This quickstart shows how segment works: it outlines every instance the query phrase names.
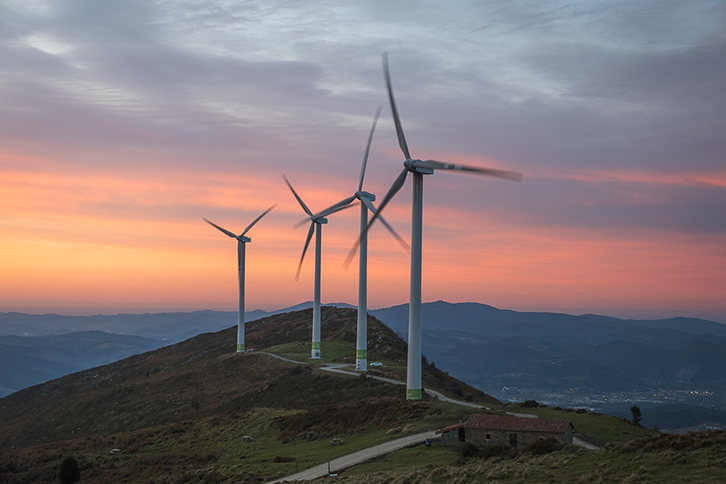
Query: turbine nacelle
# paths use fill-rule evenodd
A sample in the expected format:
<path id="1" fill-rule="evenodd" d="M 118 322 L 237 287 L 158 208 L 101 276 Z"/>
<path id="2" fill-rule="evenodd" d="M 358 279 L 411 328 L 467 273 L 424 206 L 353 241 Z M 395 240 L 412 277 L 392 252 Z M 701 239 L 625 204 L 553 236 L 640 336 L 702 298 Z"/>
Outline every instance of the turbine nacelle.
<path id="1" fill-rule="evenodd" d="M 365 198 L 371 201 L 375 201 L 376 199 L 375 195 L 371 193 L 364 191 L 359 191 L 356 191 L 354 195 L 356 199 L 362 200 L 360 199 Z"/>
<path id="2" fill-rule="evenodd" d="M 320 217 L 314 218 L 311 217 L 311 221 L 314 223 L 321 224 L 326 224 L 328 223 L 328 219 L 324 217 Z"/>
<path id="3" fill-rule="evenodd" d="M 417 172 L 423 174 L 433 174 L 435 171 L 431 168 L 427 168 L 419 165 L 425 163 L 421 160 L 408 159 L 404 161 L 404 166 L 408 171 L 412 172 Z"/>
<path id="4" fill-rule="evenodd" d="M 251 238 L 244 236 L 240 236 L 242 235 L 234 237 L 241 243 L 246 243 L 251 242 Z"/>

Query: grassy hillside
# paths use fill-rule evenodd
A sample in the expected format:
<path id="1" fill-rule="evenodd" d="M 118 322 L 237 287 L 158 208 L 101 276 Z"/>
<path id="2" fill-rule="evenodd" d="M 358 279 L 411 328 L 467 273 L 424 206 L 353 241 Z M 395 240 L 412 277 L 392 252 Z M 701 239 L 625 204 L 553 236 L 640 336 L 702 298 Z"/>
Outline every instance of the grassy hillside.
<path id="1" fill-rule="evenodd" d="M 319 366 L 327 362 L 353 362 L 355 334 L 355 310 L 324 307 L 322 322 L 323 361 L 308 360 L 311 310 L 271 316 L 248 325 L 246 344 L 256 349 L 255 353 L 235 354 L 236 328 L 205 334 L 171 346 L 38 385 L 0 399 L 0 483 L 53 483 L 64 458 L 72 455 L 79 463 L 83 482 L 175 483 L 194 482 L 246 483 L 264 482 L 409 433 L 435 429 L 467 419 L 471 413 L 485 411 L 429 399 L 406 402 L 403 387 L 368 378 L 330 373 Z M 381 482 L 400 479 L 425 482 L 470 482 L 473 476 L 491 472 L 495 461 L 473 457 L 462 461 L 455 450 L 435 444 L 431 447 L 415 447 L 343 472 L 353 482 Z M 614 417 L 553 409 L 504 406 L 492 398 L 444 373 L 428 362 L 424 364 L 424 385 L 461 399 L 484 404 L 493 412 L 533 412 L 542 416 L 568 419 L 592 442 L 625 442 L 655 433 Z M 582 453 L 569 447 L 530 462 L 526 453 L 496 457 L 509 474 L 494 478 L 506 482 L 535 482 L 517 473 L 521 467 L 554 469 L 555 482 L 577 482 L 601 457 L 608 462 L 635 458 L 634 453 L 613 447 L 594 454 Z M 405 344 L 388 328 L 373 318 L 369 320 L 369 359 L 385 364 L 376 373 L 401 380 L 405 378 Z M 305 363 L 286 363 L 263 353 L 264 349 Z M 329 440 L 337 436 L 345 444 L 331 447 Z M 713 441 L 712 448 L 722 449 L 720 441 Z M 377 474 L 383 469 L 397 474 Z M 305 438 L 314 431 L 315 440 Z"/>
<path id="2" fill-rule="evenodd" d="M 540 444 L 527 447 L 520 450 L 501 449 L 497 452 L 479 452 L 473 456 L 462 457 L 450 449 L 435 445 L 428 447 L 421 446 L 397 452 L 379 460 L 339 472 L 338 482 L 349 484 L 397 484 L 410 483 L 427 484 L 474 483 L 495 482 L 499 484 L 588 483 L 718 484 L 726 482 L 726 432 L 712 431 L 679 435 L 664 435 L 611 444 L 598 451 L 586 451 L 577 447 Z"/>
<path id="3" fill-rule="evenodd" d="M 259 350 L 253 353 L 235 354 L 236 328 L 200 335 L 190 340 L 32 387 L 0 399 L 0 450 L 0 482 L 50 482 L 65 455 L 77 455 L 86 482 L 118 482 L 117 475 L 131 482 L 156 482 L 152 476 L 175 476 L 183 481 L 185 473 L 210 472 L 212 482 L 243 482 L 290 471 L 295 464 L 302 469 L 327 458 L 394 438 L 402 431 L 426 430 L 468 417 L 460 408 L 404 400 L 404 387 L 365 378 L 328 373 L 318 368 L 324 362 L 353 360 L 355 335 L 355 310 L 324 307 L 322 324 L 324 360 L 308 361 L 311 309 L 274 316 L 247 325 L 247 346 Z M 386 362 L 383 373 L 395 374 L 405 358 L 405 345 L 390 329 L 371 317 L 369 324 L 369 358 Z M 499 402 L 433 368 L 426 378 L 434 378 L 440 391 L 466 392 L 471 400 Z M 305 355 L 298 355 L 305 364 L 292 364 L 262 354 L 260 350 L 305 347 Z M 345 437 L 345 446 L 333 448 L 327 442 L 332 437 Z M 317 441 L 304 440 L 309 430 L 315 432 Z M 243 443 L 243 435 L 253 436 L 253 443 Z M 113 455 L 108 452 L 115 447 L 123 451 Z"/>

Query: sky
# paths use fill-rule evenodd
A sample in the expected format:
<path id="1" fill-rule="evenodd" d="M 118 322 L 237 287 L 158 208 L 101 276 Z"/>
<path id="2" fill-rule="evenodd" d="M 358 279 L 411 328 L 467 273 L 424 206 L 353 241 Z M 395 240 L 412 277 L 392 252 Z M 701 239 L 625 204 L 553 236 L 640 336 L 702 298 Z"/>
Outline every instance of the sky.
<path id="1" fill-rule="evenodd" d="M 272 204 L 279 205 L 247 233 L 247 309 L 273 310 L 313 299 L 313 252 L 308 252 L 297 282 L 294 279 L 307 230 L 291 227 L 306 216 L 282 180 L 284 173 L 311 210 L 318 211 L 354 193 L 374 113 L 383 106 L 371 148 L 364 188 L 381 200 L 403 166 L 382 75 L 381 53 L 387 51 L 398 108 L 412 157 L 522 172 L 523 183 L 440 171 L 424 180 L 423 301 L 475 302 L 511 309 L 593 313 L 632 318 L 692 316 L 726 322 L 726 11 L 724 1 L 623 0 L 566 2 L 480 1 L 300 1 L 0 0 L 0 311 L 71 314 L 237 309 L 236 242 L 202 221 L 203 216 L 237 234 Z M 332 214 L 323 229 L 322 302 L 357 302 L 357 265 L 345 271 L 342 263 L 357 238 L 359 209 Z M 379 223 L 370 230 L 368 307 L 379 308 L 408 302 L 410 257 Z M 409 181 L 383 212 L 405 239 L 410 237 L 411 189 Z"/>

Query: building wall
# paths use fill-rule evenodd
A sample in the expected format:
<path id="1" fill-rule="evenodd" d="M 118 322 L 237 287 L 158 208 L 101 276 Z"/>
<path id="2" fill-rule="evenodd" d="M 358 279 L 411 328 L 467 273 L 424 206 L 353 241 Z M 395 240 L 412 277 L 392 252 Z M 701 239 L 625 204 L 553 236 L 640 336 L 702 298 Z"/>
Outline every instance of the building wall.
<path id="1" fill-rule="evenodd" d="M 459 436 L 459 429 L 455 429 L 447 432 L 443 432 L 441 435 L 441 445 L 460 445 L 464 443 L 464 441 L 460 441 Z"/>
<path id="2" fill-rule="evenodd" d="M 511 436 L 516 434 L 516 447 L 519 448 L 533 443 L 539 440 L 543 440 L 554 437 L 558 441 L 562 443 L 572 443 L 572 427 L 569 425 L 564 433 L 542 432 L 514 431 L 501 430 L 495 431 L 488 431 L 479 429 L 469 428 L 465 428 L 466 441 L 478 447 L 482 447 L 490 445 L 504 445 L 509 446 L 512 442 Z"/>

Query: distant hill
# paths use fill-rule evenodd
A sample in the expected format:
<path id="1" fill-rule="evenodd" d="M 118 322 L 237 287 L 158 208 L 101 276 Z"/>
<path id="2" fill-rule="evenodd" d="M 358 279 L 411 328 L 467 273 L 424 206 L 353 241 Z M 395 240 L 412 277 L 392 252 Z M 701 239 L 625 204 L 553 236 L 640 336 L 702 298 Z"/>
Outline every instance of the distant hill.
<path id="1" fill-rule="evenodd" d="M 162 341 L 168 344 L 179 342 L 205 332 L 219 331 L 237 324 L 237 311 L 218 311 L 204 310 L 202 311 L 105 315 L 83 316 L 67 316 L 52 314 L 35 315 L 16 312 L 0 313 L 0 336 L 37 336 L 56 335 L 87 331 L 102 331 L 115 334 L 134 335 Z M 245 321 L 253 321 L 267 316 L 312 308 L 313 302 L 309 301 L 294 306 L 273 311 L 256 310 L 245 312 Z M 350 308 L 353 306 L 343 303 L 334 303 L 327 306 Z"/>
<path id="2" fill-rule="evenodd" d="M 607 391 L 624 391 L 643 387 L 646 383 L 676 386 L 689 383 L 722 387 L 726 384 L 726 325 L 694 318 L 676 318 L 650 321 L 628 320 L 592 315 L 573 316 L 565 314 L 509 311 L 477 303 L 454 304 L 439 301 L 422 305 L 422 346 L 424 353 L 440 367 L 482 389 L 489 390 L 504 386 L 533 389 L 557 389 L 576 387 Z M 405 338 L 408 327 L 408 304 L 370 312 Z"/>
<path id="3" fill-rule="evenodd" d="M 689 384 L 726 386 L 725 356 L 726 325 L 694 318 L 676 318 L 661 320 L 626 320 L 594 315 L 573 316 L 565 314 L 503 310 L 479 303 L 450 303 L 439 301 L 422 305 L 423 353 L 441 369 L 487 391 L 505 386 L 527 389 L 555 390 L 565 387 L 590 388 L 599 391 L 627 391 L 647 384 L 675 386 Z M 0 334 L 47 335 L 93 330 L 140 336 L 166 344 L 172 344 L 202 333 L 217 331 L 237 325 L 236 312 L 196 311 L 195 312 L 81 317 L 0 313 Z M 5 393 L 73 371 L 107 362 L 95 361 L 79 366 L 73 366 L 80 358 L 68 359 L 68 349 L 62 344 L 49 343 L 45 349 L 19 354 L 17 347 L 6 347 L 0 339 L 0 361 L 16 362 L 15 370 L 8 370 L 5 378 L 0 371 L 0 384 Z M 406 339 L 408 326 L 408 304 L 368 311 Z M 308 302 L 274 312 L 254 311 L 245 314 L 248 322 L 271 316 L 310 308 L 313 302 Z M 108 361 L 127 355 L 111 349 L 107 353 Z M 352 308 L 346 304 L 334 304 L 340 308 Z"/>
<path id="4" fill-rule="evenodd" d="M 66 374 L 102 365 L 122 359 L 126 357 L 156 349 L 164 345 L 161 341 L 130 335 L 120 335 L 97 331 L 87 331 L 65 334 L 33 337 L 15 336 L 0 336 L 0 397 L 14 391 L 59 377 Z"/>

